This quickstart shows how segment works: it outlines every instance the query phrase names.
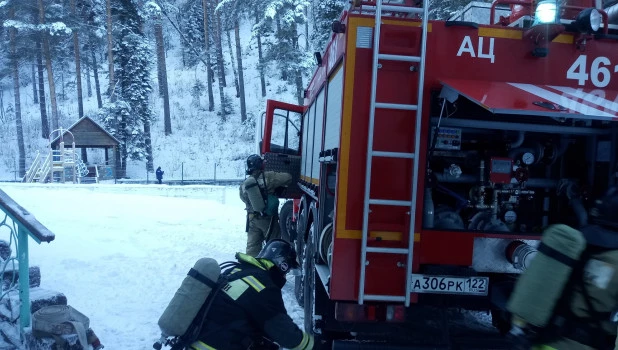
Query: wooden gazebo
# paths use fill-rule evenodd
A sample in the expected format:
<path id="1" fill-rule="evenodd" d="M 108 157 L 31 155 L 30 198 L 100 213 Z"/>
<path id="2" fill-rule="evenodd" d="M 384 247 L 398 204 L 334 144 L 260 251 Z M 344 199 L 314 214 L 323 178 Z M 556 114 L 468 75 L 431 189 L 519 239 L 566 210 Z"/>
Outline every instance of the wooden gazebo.
<path id="1" fill-rule="evenodd" d="M 67 129 L 50 141 L 51 148 L 55 150 L 59 149 L 61 142 L 75 142 L 75 148 L 81 148 L 81 157 L 83 162 L 87 164 L 87 148 L 100 148 L 104 149 L 105 165 L 110 166 L 113 172 L 111 175 L 115 178 L 119 164 L 118 146 L 121 142 L 88 116 L 84 116 Z M 112 151 L 110 157 L 110 150 Z"/>

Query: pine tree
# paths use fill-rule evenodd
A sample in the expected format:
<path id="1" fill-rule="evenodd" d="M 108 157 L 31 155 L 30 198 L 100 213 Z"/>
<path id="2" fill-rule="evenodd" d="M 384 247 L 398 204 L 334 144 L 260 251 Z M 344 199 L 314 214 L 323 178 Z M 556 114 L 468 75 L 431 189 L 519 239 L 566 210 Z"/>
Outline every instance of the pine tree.
<path id="1" fill-rule="evenodd" d="M 252 13 L 253 7 L 251 3 L 244 3 L 238 0 L 225 0 L 220 3 L 217 9 L 217 13 L 220 13 L 223 21 L 227 26 L 234 28 L 236 59 L 236 63 L 234 60 L 230 35 L 228 30 L 228 40 L 232 67 L 234 67 L 234 74 L 237 79 L 237 95 L 240 99 L 240 108 L 241 122 L 245 122 L 247 118 L 246 107 L 246 100 L 244 81 L 244 72 L 239 30 L 239 23 L 242 12 Z"/>
<path id="2" fill-rule="evenodd" d="M 264 35 L 264 28 L 263 21 L 260 20 L 260 15 L 263 10 L 261 7 L 262 2 L 259 2 L 252 6 L 255 8 L 253 9 L 256 20 L 256 22 L 253 28 L 253 35 L 256 39 L 258 51 L 258 63 L 257 67 L 260 75 L 261 94 L 262 98 L 266 96 L 265 68 L 266 64 L 264 58 L 262 44 L 262 38 Z"/>
<path id="3" fill-rule="evenodd" d="M 462 9 L 471 1 L 467 0 L 455 0 L 447 1 L 433 0 L 429 0 L 430 4 L 430 13 L 429 15 L 430 19 L 446 20 L 447 19 L 458 11 Z"/>
<path id="4" fill-rule="evenodd" d="M 81 60 L 80 53 L 79 36 L 78 27 L 80 22 L 78 21 L 77 14 L 76 0 L 70 0 L 71 13 L 74 21 L 73 32 L 73 45 L 75 61 L 75 71 L 77 92 L 78 112 L 78 117 L 82 118 L 84 113 L 83 104 L 82 84 L 81 77 Z"/>
<path id="5" fill-rule="evenodd" d="M 105 112 L 104 124 L 108 127 L 111 133 L 121 141 L 120 150 L 121 163 L 118 176 L 126 176 L 126 163 L 128 159 L 137 160 L 142 160 L 146 159 L 148 172 L 154 170 L 151 144 L 150 129 L 152 114 L 148 99 L 152 89 L 149 77 L 151 66 L 152 49 L 146 44 L 146 40 L 141 30 L 143 22 L 132 0 L 118 0 L 118 30 L 114 36 L 117 40 L 114 46 L 113 54 L 114 58 L 114 72 L 117 83 L 113 92 L 116 96 L 116 100 L 108 105 Z"/>
<path id="6" fill-rule="evenodd" d="M 214 98 L 212 85 L 214 80 L 212 67 L 211 62 L 211 54 L 212 28 L 210 24 L 212 23 L 211 18 L 211 12 L 210 0 L 202 0 L 203 15 L 204 29 L 204 45 L 205 63 L 205 67 L 207 78 L 207 87 L 209 111 L 214 111 Z"/>
<path id="7" fill-rule="evenodd" d="M 159 87 L 159 94 L 163 99 L 164 121 L 164 131 L 166 136 L 171 135 L 172 133 L 170 108 L 169 99 L 168 81 L 167 76 L 167 68 L 164 43 L 163 30 L 163 23 L 162 18 L 163 8 L 156 4 L 149 2 L 143 8 L 143 13 L 152 19 L 154 30 L 154 36 L 156 45 L 157 67 L 157 75 Z M 171 6 L 166 2 L 162 2 L 160 6 L 167 7 Z"/>
<path id="8" fill-rule="evenodd" d="M 347 2 L 344 0 L 313 0 L 311 6 L 311 16 L 313 24 L 313 30 L 310 36 L 312 46 L 314 51 L 324 52 L 327 43 L 330 39 L 332 35 L 331 25 L 333 21 L 338 19 L 342 12 Z"/>
<path id="9" fill-rule="evenodd" d="M 96 0 L 87 3 L 82 3 L 85 7 L 88 3 L 90 6 L 82 10 L 84 14 L 82 18 L 88 24 L 82 27 L 82 31 L 87 38 L 87 44 L 84 48 L 84 56 L 91 58 L 87 61 L 92 69 L 95 83 L 95 87 L 98 109 L 103 107 L 100 84 L 99 81 L 99 68 L 96 56 L 99 51 L 105 48 L 106 38 L 104 38 L 104 33 L 106 33 L 106 0 Z"/>
<path id="10" fill-rule="evenodd" d="M 202 49 L 204 46 L 204 31 L 203 10 L 201 2 L 197 1 L 187 1 L 181 9 L 183 16 L 183 33 L 186 40 L 181 41 L 185 57 L 185 63 L 187 67 L 195 67 L 200 61 L 200 56 L 202 53 Z"/>
<path id="11" fill-rule="evenodd" d="M 277 63 L 280 69 L 293 78 L 294 85 L 296 89 L 297 102 L 302 105 L 304 97 L 303 75 L 308 74 L 310 70 L 314 67 L 312 55 L 308 52 L 299 46 L 298 37 L 299 39 L 298 29 L 306 20 L 303 8 L 309 4 L 304 0 L 273 0 L 266 8 L 264 19 L 268 28 L 276 27 L 276 40 L 272 41 L 267 44 L 266 60 L 272 61 Z M 271 22 L 275 22 L 274 26 Z"/>
<path id="12" fill-rule="evenodd" d="M 15 104 L 15 118 L 19 157 L 19 177 L 23 177 L 25 174 L 25 150 L 21 109 L 20 92 L 19 75 L 18 60 L 19 60 L 17 48 L 17 29 L 13 26 L 9 28 L 10 56 L 11 65 L 13 73 L 13 85 Z M 8 17 L 12 20 L 16 19 L 14 2 L 9 8 L 9 13 Z"/>

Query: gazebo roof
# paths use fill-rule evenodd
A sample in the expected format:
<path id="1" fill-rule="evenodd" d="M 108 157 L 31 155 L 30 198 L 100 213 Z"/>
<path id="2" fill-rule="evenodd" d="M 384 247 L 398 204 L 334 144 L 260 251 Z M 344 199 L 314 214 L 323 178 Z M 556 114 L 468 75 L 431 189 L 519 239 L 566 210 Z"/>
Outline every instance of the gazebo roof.
<path id="1" fill-rule="evenodd" d="M 62 134 L 57 136 L 51 140 L 51 147 L 56 148 L 63 139 L 66 142 L 73 142 L 71 136 L 72 134 L 75 142 L 75 147 L 80 148 L 108 148 L 116 146 L 120 144 L 119 140 L 113 136 L 91 118 L 87 116 L 83 116 L 67 129 L 63 130 Z"/>

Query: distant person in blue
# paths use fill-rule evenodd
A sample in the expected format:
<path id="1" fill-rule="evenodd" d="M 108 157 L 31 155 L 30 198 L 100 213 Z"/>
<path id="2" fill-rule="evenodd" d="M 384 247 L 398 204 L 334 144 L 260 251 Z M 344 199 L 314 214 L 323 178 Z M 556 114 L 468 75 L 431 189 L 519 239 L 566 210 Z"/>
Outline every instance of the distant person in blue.
<path id="1" fill-rule="evenodd" d="M 156 177 L 158 181 L 158 184 L 162 184 L 162 180 L 164 172 L 163 170 L 162 172 L 160 165 L 156 170 Z"/>

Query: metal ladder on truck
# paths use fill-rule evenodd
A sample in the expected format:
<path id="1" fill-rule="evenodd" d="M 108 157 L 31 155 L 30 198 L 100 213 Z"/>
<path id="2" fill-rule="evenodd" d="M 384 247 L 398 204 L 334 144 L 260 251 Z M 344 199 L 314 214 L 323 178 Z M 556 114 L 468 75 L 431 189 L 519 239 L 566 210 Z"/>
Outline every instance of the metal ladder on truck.
<path id="1" fill-rule="evenodd" d="M 375 0 L 375 27 L 374 31 L 370 110 L 367 146 L 367 157 L 365 181 L 360 271 L 358 303 L 362 304 L 366 301 L 405 302 L 406 308 L 410 303 L 412 266 L 413 260 L 415 217 L 417 202 L 417 177 L 419 166 L 418 152 L 420 145 L 420 136 L 424 80 L 427 40 L 429 0 L 422 0 L 422 7 L 399 6 L 383 4 L 383 0 Z M 406 62 L 419 63 L 418 78 L 418 92 L 416 105 L 406 104 L 384 103 L 376 101 L 379 60 L 402 61 Z M 377 151 L 373 147 L 375 115 L 376 109 L 392 109 L 416 111 L 415 123 L 414 138 L 414 152 L 410 153 Z M 413 160 L 411 200 L 405 201 L 370 198 L 372 162 L 374 157 L 404 158 Z M 380 30 L 382 22 L 382 12 L 391 12 L 413 14 L 420 14 L 422 18 L 420 56 L 380 54 Z M 409 207 L 410 218 L 408 248 L 372 247 L 368 246 L 370 205 L 379 206 L 402 206 Z M 406 255 L 407 259 L 406 266 L 405 295 L 377 295 L 365 294 L 367 253 L 394 254 Z"/>

